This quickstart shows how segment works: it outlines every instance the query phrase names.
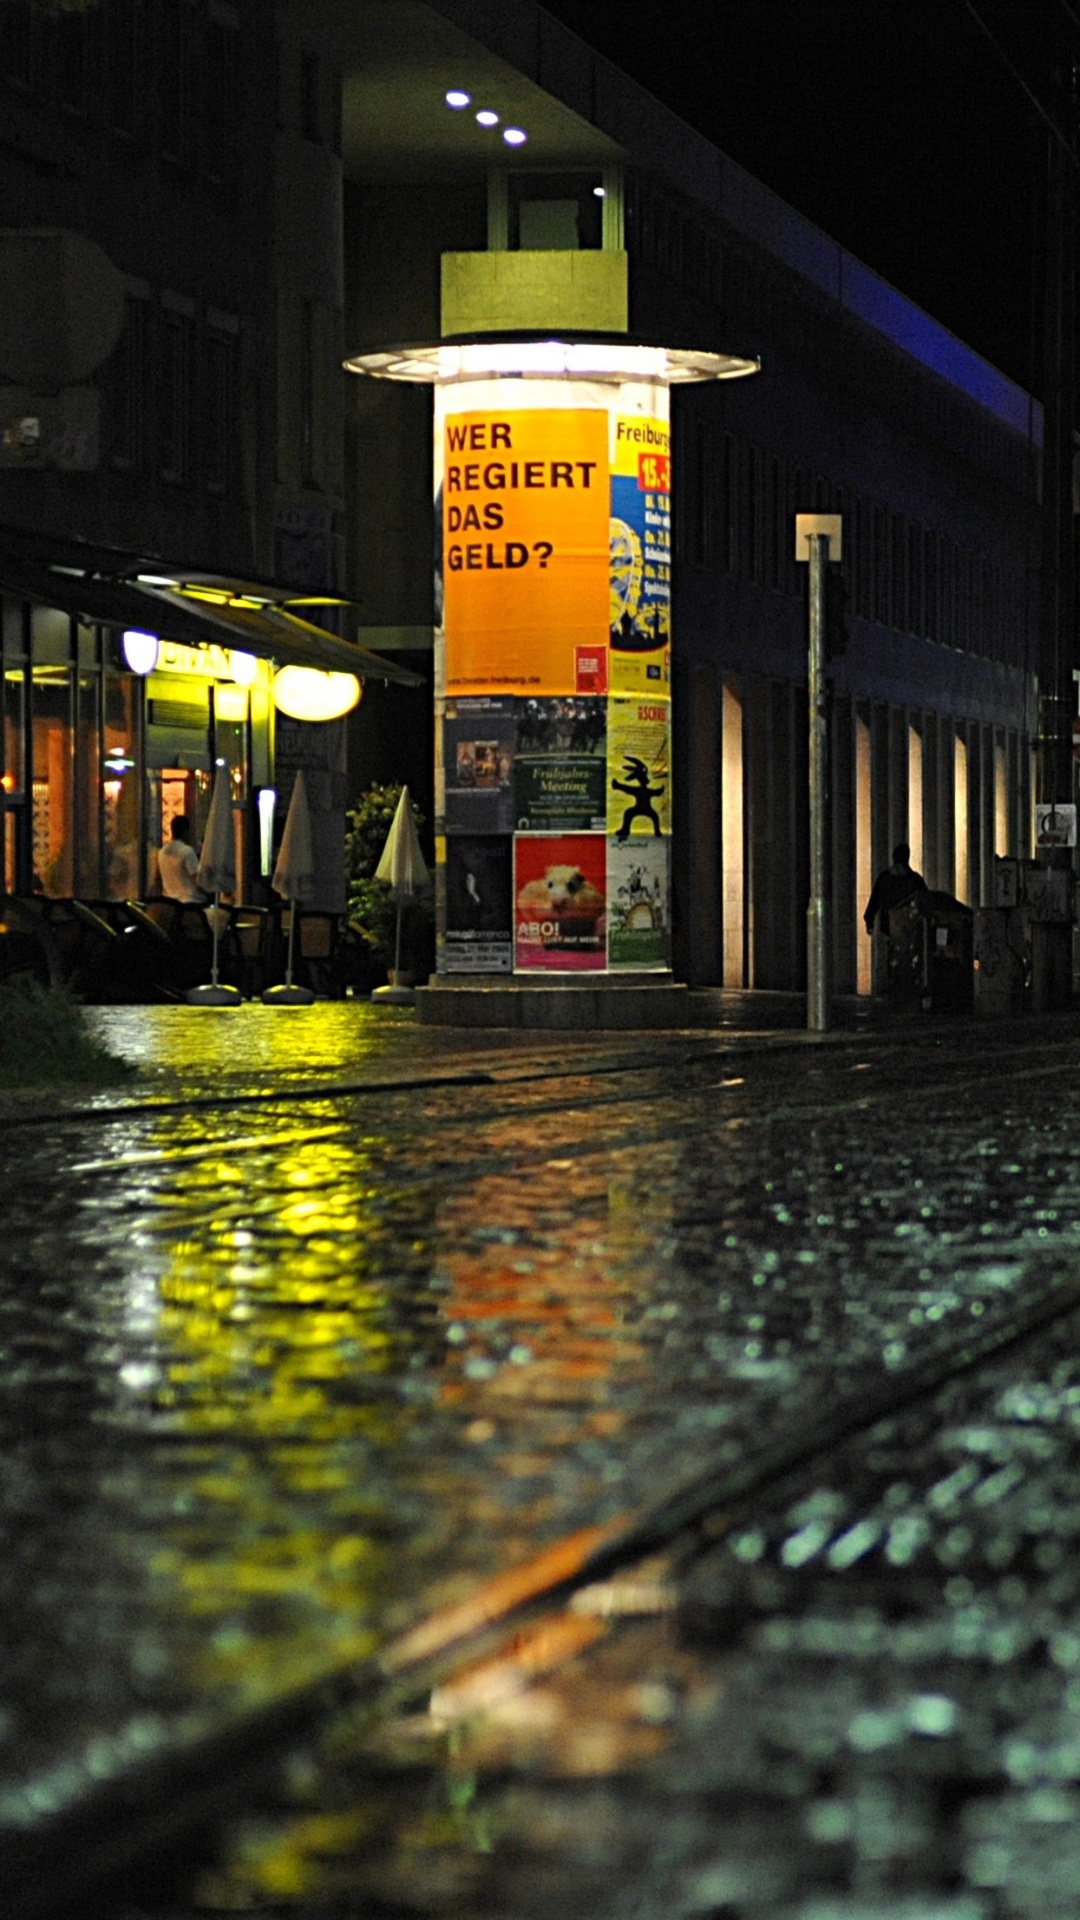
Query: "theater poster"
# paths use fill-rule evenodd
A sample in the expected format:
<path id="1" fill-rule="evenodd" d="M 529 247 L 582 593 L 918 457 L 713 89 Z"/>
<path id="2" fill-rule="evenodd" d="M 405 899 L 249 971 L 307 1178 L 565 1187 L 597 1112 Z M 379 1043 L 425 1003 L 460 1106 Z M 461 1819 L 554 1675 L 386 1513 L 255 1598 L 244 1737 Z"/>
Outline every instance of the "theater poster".
<path id="1" fill-rule="evenodd" d="M 514 828 L 514 762 L 517 728 L 516 702 L 508 698 L 477 697 L 447 701 L 444 721 L 445 825 L 448 833 L 509 834 Z"/>
<path id="2" fill-rule="evenodd" d="M 513 878 L 513 843 L 509 836 L 476 837 L 455 834 L 447 840 L 446 920 L 441 971 L 449 973 L 510 974 L 513 962 L 512 893 Z"/>
<path id="3" fill-rule="evenodd" d="M 665 839 L 610 841 L 608 849 L 608 957 L 610 969 L 666 970 L 671 964 L 669 842 Z"/>
<path id="4" fill-rule="evenodd" d="M 520 700 L 515 767 L 515 824 L 518 830 L 548 832 L 604 831 L 606 827 L 606 769 L 607 701 L 598 696 Z"/>
<path id="5" fill-rule="evenodd" d="M 604 834 L 517 834 L 514 850 L 515 971 L 603 971 L 606 966 L 607 845 Z"/>

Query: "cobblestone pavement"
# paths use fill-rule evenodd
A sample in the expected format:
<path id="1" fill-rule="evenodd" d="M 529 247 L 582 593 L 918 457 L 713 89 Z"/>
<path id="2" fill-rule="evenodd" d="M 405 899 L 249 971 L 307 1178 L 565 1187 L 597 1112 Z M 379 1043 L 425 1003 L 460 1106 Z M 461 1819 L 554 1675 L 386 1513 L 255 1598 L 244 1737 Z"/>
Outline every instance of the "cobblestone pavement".
<path id="1" fill-rule="evenodd" d="M 5 1644 L 0 1831 L 25 1836 L 86 1795 L 332 1669 L 362 1664 L 390 1638 L 576 1527 L 612 1520 L 707 1465 L 735 1466 L 835 1404 L 1079 1274 L 1074 1023 L 807 1042 L 796 1036 L 462 1037 L 416 1030 L 408 1016 L 322 1005 L 309 1015 L 146 1009 L 97 1016 L 146 1073 L 136 1092 L 39 1107 L 0 1129 L 9 1253 L 0 1288 L 0 1517 Z M 476 1717 L 452 1697 L 373 1728 L 345 1715 L 296 1749 L 284 1784 L 233 1826 L 223 1857 L 169 1895 L 129 1891 L 131 1920 L 205 1911 L 496 1916 L 790 1915 L 800 1920 L 979 1920 L 1076 1912 L 1080 1706 L 1075 1443 L 1080 1403 L 1075 1315 L 777 1489 L 678 1584 L 676 1606 L 547 1662 L 548 1676 Z M 273 1101 L 194 1106 L 262 1090 Z"/>

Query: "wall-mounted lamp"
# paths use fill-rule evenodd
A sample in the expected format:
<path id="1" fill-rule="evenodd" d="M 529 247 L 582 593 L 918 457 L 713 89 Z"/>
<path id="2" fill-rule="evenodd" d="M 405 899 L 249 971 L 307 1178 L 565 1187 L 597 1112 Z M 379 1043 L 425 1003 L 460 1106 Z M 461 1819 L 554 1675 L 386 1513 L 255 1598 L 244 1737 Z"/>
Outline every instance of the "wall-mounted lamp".
<path id="1" fill-rule="evenodd" d="M 233 649 L 229 653 L 229 661 L 232 677 L 237 686 L 247 688 L 253 684 L 257 676 L 258 662 L 255 656 L 247 652 Z"/>
<path id="2" fill-rule="evenodd" d="M 158 663 L 160 643 L 155 635 L 136 629 L 126 629 L 122 635 L 122 650 L 125 661 L 131 671 L 140 676 L 146 676 L 154 671 Z"/>
<path id="3" fill-rule="evenodd" d="M 274 704 L 278 711 L 293 719 L 308 721 L 327 721 L 342 717 L 359 703 L 362 693 L 361 683 L 356 676 L 348 673 L 324 672 L 314 669 L 290 665 L 281 668 L 274 677 L 272 692 Z"/>

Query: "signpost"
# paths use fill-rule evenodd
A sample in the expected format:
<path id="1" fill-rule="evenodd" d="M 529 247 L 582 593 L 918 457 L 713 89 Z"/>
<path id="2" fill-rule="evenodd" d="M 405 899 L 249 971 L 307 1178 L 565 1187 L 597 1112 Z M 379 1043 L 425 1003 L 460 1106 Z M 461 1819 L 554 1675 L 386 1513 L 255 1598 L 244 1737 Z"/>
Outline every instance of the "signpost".
<path id="1" fill-rule="evenodd" d="M 840 515 L 796 514 L 796 560 L 809 565 L 809 617 L 808 652 L 810 883 L 807 917 L 807 1026 L 810 1031 L 826 1032 L 831 1024 L 830 985 L 831 965 L 826 878 L 827 734 L 824 670 L 825 640 L 825 572 L 828 561 L 842 558 L 842 521 Z"/>

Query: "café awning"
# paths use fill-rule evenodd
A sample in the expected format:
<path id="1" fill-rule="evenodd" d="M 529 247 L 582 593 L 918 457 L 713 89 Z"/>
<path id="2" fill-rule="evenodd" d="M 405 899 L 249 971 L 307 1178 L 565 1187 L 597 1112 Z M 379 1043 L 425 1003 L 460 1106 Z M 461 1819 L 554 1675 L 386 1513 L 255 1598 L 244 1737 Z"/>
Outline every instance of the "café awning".
<path id="1" fill-rule="evenodd" d="M 415 687 L 424 684 L 420 676 L 390 660 L 330 633 L 292 610 L 293 605 L 341 604 L 330 597 L 295 595 L 290 606 L 283 597 L 286 591 L 205 574 L 171 582 L 101 576 L 69 567 L 38 565 L 0 556 L 0 590 L 60 609 L 86 621 L 123 629 L 136 628 L 185 646 L 211 645 L 245 651 L 283 665 L 295 665 Z"/>

